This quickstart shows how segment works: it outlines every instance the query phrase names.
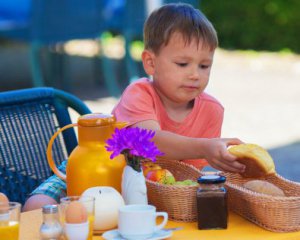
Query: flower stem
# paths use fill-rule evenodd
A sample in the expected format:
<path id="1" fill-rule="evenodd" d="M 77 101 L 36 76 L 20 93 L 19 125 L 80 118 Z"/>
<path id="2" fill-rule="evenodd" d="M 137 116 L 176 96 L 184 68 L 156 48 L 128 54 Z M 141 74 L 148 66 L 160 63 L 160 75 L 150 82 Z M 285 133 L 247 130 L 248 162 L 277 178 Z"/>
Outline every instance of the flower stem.
<path id="1" fill-rule="evenodd" d="M 131 155 L 128 151 L 124 151 L 122 152 L 125 158 L 127 165 L 132 167 L 135 171 L 140 172 L 141 172 L 141 159 L 143 159 L 143 158 L 139 156 Z"/>

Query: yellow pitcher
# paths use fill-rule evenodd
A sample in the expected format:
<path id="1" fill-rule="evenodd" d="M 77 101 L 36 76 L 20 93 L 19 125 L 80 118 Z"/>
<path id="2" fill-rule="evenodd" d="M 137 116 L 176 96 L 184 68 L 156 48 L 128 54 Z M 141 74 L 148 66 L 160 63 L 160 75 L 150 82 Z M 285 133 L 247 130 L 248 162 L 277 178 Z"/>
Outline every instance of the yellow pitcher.
<path id="1" fill-rule="evenodd" d="M 99 114 L 89 114 L 81 116 L 78 120 L 77 124 L 70 124 L 62 128 L 55 133 L 50 140 L 47 150 L 47 157 L 49 165 L 55 174 L 60 178 L 66 181 L 67 185 L 67 195 L 70 196 L 80 195 L 88 188 L 96 186 L 111 186 L 121 192 L 121 181 L 123 169 L 126 164 L 124 157 L 120 155 L 114 159 L 110 159 L 110 153 L 105 150 L 105 141 L 110 138 L 116 127 L 117 128 L 122 128 L 126 126 L 126 122 L 116 122 L 114 115 L 106 115 L 97 113 Z M 72 152 L 69 157 L 66 169 L 66 174 L 62 173 L 57 167 L 52 157 L 52 145 L 57 135 L 66 129 L 76 126 L 78 127 L 78 145 Z"/>

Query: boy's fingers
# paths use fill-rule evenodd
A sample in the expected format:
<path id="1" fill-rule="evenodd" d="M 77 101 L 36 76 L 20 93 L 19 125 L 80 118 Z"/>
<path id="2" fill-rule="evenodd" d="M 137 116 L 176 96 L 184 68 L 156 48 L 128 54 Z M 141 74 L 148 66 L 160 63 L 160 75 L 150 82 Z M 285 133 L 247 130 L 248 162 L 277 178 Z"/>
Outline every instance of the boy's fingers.
<path id="1" fill-rule="evenodd" d="M 222 154 L 222 158 L 226 160 L 227 161 L 233 162 L 237 160 L 237 157 L 229 153 L 227 149 L 225 149 L 225 150 Z"/>
<path id="2" fill-rule="evenodd" d="M 227 165 L 228 165 L 233 168 L 238 169 L 239 172 L 243 172 L 245 169 L 245 165 L 242 164 L 237 161 L 237 157 L 231 154 L 227 151 L 225 151 L 223 155 L 223 160 L 222 162 L 226 164 Z"/>
<path id="3" fill-rule="evenodd" d="M 246 167 L 246 166 L 242 164 L 237 161 L 236 161 L 232 163 L 232 165 L 235 169 L 239 169 L 239 172 L 244 172 Z"/>
<path id="4" fill-rule="evenodd" d="M 225 139 L 227 147 L 231 145 L 236 145 L 243 144 L 243 143 L 240 139 L 236 138 L 228 138 L 226 139 Z"/>
<path id="5" fill-rule="evenodd" d="M 218 162 L 217 164 L 217 168 L 223 171 L 238 173 L 238 172 L 242 172 L 243 171 L 239 168 L 238 168 L 231 164 L 232 165 L 229 165 L 223 162 Z"/>
<path id="6" fill-rule="evenodd" d="M 215 161 L 210 162 L 211 166 L 215 168 L 223 171 L 234 172 L 243 172 L 245 168 L 245 166 L 237 162 Z"/>

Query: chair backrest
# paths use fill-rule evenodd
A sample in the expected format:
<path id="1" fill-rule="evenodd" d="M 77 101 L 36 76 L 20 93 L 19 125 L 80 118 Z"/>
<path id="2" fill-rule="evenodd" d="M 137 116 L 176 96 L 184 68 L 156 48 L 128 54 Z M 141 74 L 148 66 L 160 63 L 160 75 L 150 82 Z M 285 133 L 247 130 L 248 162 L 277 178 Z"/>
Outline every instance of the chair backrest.
<path id="1" fill-rule="evenodd" d="M 17 201 L 23 203 L 26 199 L 31 191 L 52 174 L 46 158 L 46 149 L 51 136 L 60 128 L 72 122 L 67 108 L 71 108 L 80 114 L 86 114 L 91 112 L 87 106 L 78 98 L 68 93 L 51 88 L 33 88 L 31 89 L 17 90 L 0 93 L 0 192 L 5 192 L 11 201 Z M 65 160 L 77 144 L 77 140 L 74 129 L 67 130 L 55 141 L 53 149 L 53 156 L 57 164 Z"/>

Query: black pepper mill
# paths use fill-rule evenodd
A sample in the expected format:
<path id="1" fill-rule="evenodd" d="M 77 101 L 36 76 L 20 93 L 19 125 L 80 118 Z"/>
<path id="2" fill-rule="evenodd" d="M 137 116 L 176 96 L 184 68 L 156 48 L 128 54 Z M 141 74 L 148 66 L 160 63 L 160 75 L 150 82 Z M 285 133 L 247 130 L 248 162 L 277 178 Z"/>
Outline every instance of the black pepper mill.
<path id="1" fill-rule="evenodd" d="M 227 201 L 227 192 L 224 186 L 224 182 L 226 181 L 226 177 L 217 175 L 205 175 L 198 178 L 199 187 L 197 191 L 197 203 L 198 225 L 198 229 L 226 229 L 227 227 L 228 214 Z"/>

